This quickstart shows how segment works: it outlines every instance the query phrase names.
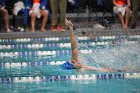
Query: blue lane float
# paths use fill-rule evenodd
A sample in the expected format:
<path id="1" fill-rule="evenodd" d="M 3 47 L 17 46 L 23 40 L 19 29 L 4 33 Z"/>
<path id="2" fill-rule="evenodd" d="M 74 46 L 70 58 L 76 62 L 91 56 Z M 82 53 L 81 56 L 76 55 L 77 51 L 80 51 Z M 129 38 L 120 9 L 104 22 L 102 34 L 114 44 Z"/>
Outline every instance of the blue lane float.
<path id="1" fill-rule="evenodd" d="M 10 63 L 0 63 L 0 68 L 6 68 L 19 67 L 27 67 L 40 66 L 48 66 L 57 65 L 61 65 L 65 63 L 65 61 L 53 61 L 49 62 L 24 62 Z"/>
<path id="2" fill-rule="evenodd" d="M 66 48 L 70 49 L 71 47 L 71 46 L 70 42 L 57 42 L 53 43 L 55 42 L 51 43 L 44 43 L 42 42 L 41 44 L 41 42 L 33 44 L 26 43 L 12 44 L 14 43 L 10 44 L 8 42 L 5 44 L 1 44 L 0 46 L 0 50 L 9 50 L 14 49 L 15 50 L 24 49 L 31 50 L 29 49 L 34 50 L 39 49 L 54 48 L 52 49 L 61 48 Z M 116 41 L 88 41 L 84 42 L 79 42 L 79 44 L 83 44 L 91 46 L 101 46 L 114 45 Z M 138 43 L 138 41 L 136 40 L 128 40 L 130 41 L 126 40 L 122 42 L 126 44 L 131 44 Z"/>
<path id="3" fill-rule="evenodd" d="M 67 55 L 71 55 L 71 50 L 69 49 L 70 50 L 66 49 L 68 50 L 63 50 L 49 51 L 31 51 L 17 52 L 0 52 L 0 57 L 28 57 L 43 56 L 52 56 L 63 55 L 61 56 L 65 55 L 66 56 Z M 85 50 L 79 50 L 80 53 L 85 54 L 89 54 L 93 52 L 94 51 L 87 49 L 83 49 Z"/>
<path id="4" fill-rule="evenodd" d="M 0 39 L 0 42 L 3 43 L 8 43 L 6 42 L 13 43 L 25 43 L 37 41 L 40 42 L 40 41 L 43 42 L 56 41 L 56 42 L 61 41 L 66 41 L 64 40 L 68 41 L 69 39 L 69 37 L 50 37 L 46 38 L 23 38 L 9 39 Z M 112 40 L 127 39 L 140 39 L 140 35 L 123 35 L 115 36 L 111 36 L 107 35 L 109 36 L 95 36 L 94 40 L 95 38 L 95 41 L 100 40 L 98 41 L 103 40 Z M 94 39 L 92 37 L 88 36 L 78 36 L 78 38 L 77 36 L 78 40 L 89 40 Z"/>

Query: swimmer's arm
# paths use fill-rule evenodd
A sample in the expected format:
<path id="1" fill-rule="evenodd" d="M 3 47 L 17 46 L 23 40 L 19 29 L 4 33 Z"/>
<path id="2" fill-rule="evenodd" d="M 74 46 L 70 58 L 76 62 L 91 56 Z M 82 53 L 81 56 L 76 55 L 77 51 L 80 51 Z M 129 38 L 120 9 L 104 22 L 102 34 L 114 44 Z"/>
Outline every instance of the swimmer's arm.
<path id="1" fill-rule="evenodd" d="M 78 53 L 77 44 L 76 37 L 74 35 L 73 31 L 70 31 L 71 44 L 72 54 L 72 58 L 71 59 L 76 61 L 74 62 L 78 62 Z"/>
<path id="2" fill-rule="evenodd" d="M 81 70 L 91 70 L 103 72 L 116 72 L 114 70 L 107 68 L 97 68 L 93 66 L 89 66 L 83 65 L 81 66 Z"/>
<path id="3" fill-rule="evenodd" d="M 73 31 L 73 25 L 71 21 L 68 21 L 66 18 L 65 22 L 68 27 L 70 31 L 69 30 L 70 34 L 70 39 L 72 52 L 72 58 L 70 59 L 75 60 L 75 62 L 78 62 L 78 55 L 77 42 L 76 38 Z"/>

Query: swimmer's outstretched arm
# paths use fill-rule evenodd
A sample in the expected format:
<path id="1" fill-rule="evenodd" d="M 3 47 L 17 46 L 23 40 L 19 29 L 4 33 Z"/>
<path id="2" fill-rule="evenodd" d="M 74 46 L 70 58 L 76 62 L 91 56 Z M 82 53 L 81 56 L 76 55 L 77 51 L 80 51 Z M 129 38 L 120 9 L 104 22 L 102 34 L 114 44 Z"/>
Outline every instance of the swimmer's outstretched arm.
<path id="1" fill-rule="evenodd" d="M 71 61 L 78 62 L 78 55 L 77 42 L 76 38 L 73 31 L 73 25 L 71 21 L 66 19 L 65 22 L 66 26 L 68 26 L 68 27 L 70 31 L 69 30 L 70 34 L 70 39 L 72 52 L 72 56 Z"/>
<path id="2" fill-rule="evenodd" d="M 104 72 L 117 72 L 113 70 L 108 68 L 97 68 L 93 66 L 89 66 L 83 65 L 81 66 L 81 70 L 91 70 Z"/>

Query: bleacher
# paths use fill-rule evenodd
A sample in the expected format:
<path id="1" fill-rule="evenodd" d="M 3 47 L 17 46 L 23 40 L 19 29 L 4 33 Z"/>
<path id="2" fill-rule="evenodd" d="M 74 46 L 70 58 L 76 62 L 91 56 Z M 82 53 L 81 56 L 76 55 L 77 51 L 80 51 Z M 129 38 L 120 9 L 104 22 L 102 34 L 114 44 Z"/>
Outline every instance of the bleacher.
<path id="1" fill-rule="evenodd" d="M 113 4 L 112 0 L 103 0 L 104 2 L 102 3 L 101 10 L 100 8 L 97 4 L 97 1 L 95 0 L 77 0 L 77 2 L 73 4 L 73 3 L 68 2 L 67 7 L 67 18 L 71 18 L 74 22 L 79 22 L 83 21 L 81 22 L 87 21 L 98 22 L 103 25 L 107 27 L 108 26 L 109 26 L 115 22 L 116 17 L 114 16 L 113 9 Z M 10 16 L 10 25 L 11 25 L 15 28 L 20 25 L 23 26 L 22 21 L 22 14 L 21 14 L 17 16 L 13 16 L 12 11 L 14 10 L 12 10 L 14 6 L 14 2 L 16 1 L 12 0 L 8 0 L 7 6 L 6 8 L 8 9 Z M 3 21 L 0 21 L 0 29 L 3 28 Z M 49 4 L 49 3 L 48 1 L 48 5 L 47 5 L 50 12 L 51 14 L 51 8 Z M 41 22 L 42 21 L 37 21 L 37 23 L 40 27 Z M 1 13 L 0 14 L 0 20 L 2 20 L 3 19 Z M 49 19 L 49 25 L 51 24 L 50 17 Z M 30 24 L 30 22 L 27 23 Z M 107 21 L 107 26 L 106 24 Z M 18 26 L 17 24 L 18 22 Z"/>

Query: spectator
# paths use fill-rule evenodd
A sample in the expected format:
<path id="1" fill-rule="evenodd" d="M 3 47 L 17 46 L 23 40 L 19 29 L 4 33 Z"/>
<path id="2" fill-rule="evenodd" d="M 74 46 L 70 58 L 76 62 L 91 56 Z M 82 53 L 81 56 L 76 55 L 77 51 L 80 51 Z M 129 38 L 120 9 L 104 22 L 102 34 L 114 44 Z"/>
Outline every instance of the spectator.
<path id="1" fill-rule="evenodd" d="M 130 6 L 131 8 L 130 0 L 113 0 L 114 5 L 115 5 L 113 10 L 115 11 L 113 12 L 117 14 L 119 18 L 123 29 L 126 29 L 128 27 L 128 23 L 130 14 Z M 124 17 L 125 15 L 125 19 Z"/>
<path id="2" fill-rule="evenodd" d="M 35 22 L 36 24 L 35 20 L 36 22 L 36 17 L 39 18 L 42 16 L 43 16 L 43 19 L 41 29 L 42 32 L 45 32 L 45 28 L 48 18 L 48 10 L 46 10 L 46 7 L 48 0 L 33 0 L 32 4 L 33 2 L 33 5 L 31 5 L 32 7 L 29 13 L 29 14 L 31 17 L 31 22 L 32 32 L 36 31 L 35 30 Z"/>
<path id="3" fill-rule="evenodd" d="M 56 30 L 60 31 L 64 31 L 65 27 L 65 22 L 66 14 L 67 0 L 50 0 L 52 13 L 52 25 L 51 30 L 54 31 L 58 31 Z M 57 19 L 57 14 L 59 9 L 60 11 L 60 19 L 58 23 Z"/>
<path id="4" fill-rule="evenodd" d="M 23 0 L 17 0 L 14 2 L 14 9 L 13 10 L 14 17 L 13 17 L 14 21 L 13 21 L 13 26 L 15 28 L 16 19 L 15 19 L 15 16 L 17 16 L 18 14 L 24 14 L 25 6 L 24 6 L 24 3 Z M 16 30 L 19 30 L 19 31 L 24 31 L 24 29 L 22 27 L 18 27 L 18 29 L 16 29 Z M 23 21 L 24 22 L 24 20 Z M 14 30 L 15 30 L 15 29 Z"/>
<path id="5" fill-rule="evenodd" d="M 6 0 L 0 0 L 0 12 L 2 12 L 4 17 L 5 27 L 7 32 L 11 32 L 10 28 L 9 27 L 9 17 L 8 10 L 4 7 L 6 7 Z"/>
<path id="6" fill-rule="evenodd" d="M 133 3 L 133 8 L 132 17 L 131 24 L 131 28 L 134 28 L 132 29 L 136 28 L 138 16 L 138 9 L 140 4 L 140 0 L 134 0 Z"/>
<path id="7" fill-rule="evenodd" d="M 104 5 L 104 1 L 102 0 L 96 0 L 97 4 L 97 11 L 99 12 L 103 12 Z"/>

